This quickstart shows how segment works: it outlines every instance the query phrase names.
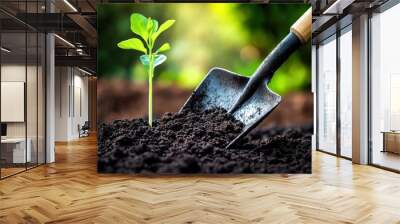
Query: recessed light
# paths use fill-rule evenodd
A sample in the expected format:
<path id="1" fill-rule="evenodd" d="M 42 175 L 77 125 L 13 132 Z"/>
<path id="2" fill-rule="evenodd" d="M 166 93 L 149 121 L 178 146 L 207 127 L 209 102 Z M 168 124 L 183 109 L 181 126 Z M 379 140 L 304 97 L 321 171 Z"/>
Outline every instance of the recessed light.
<path id="1" fill-rule="evenodd" d="M 4 47 L 1 47 L 1 51 L 3 51 L 7 53 L 10 53 L 12 51 Z"/>
<path id="2" fill-rule="evenodd" d="M 78 10 L 67 0 L 63 0 L 65 4 L 67 4 L 74 12 L 78 12 Z"/>
<path id="3" fill-rule="evenodd" d="M 344 9 L 346 8 L 354 2 L 354 0 L 337 0 L 322 13 L 324 15 L 335 15 L 342 14 Z"/>
<path id="4" fill-rule="evenodd" d="M 53 35 L 58 38 L 58 39 L 62 41 L 73 48 L 75 48 L 75 45 L 74 45 L 70 42 L 60 36 L 56 34 Z"/>
<path id="5" fill-rule="evenodd" d="M 79 70 L 84 73 L 90 76 L 92 76 L 92 74 L 85 70 L 78 67 L 78 71 Z"/>

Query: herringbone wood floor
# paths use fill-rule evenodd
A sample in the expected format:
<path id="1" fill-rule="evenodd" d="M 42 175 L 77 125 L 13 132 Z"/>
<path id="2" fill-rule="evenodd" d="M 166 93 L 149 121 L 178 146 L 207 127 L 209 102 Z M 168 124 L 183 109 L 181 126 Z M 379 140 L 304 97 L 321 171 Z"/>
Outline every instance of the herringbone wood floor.
<path id="1" fill-rule="evenodd" d="M 165 223 L 343 223 L 400 223 L 400 175 L 371 167 L 354 165 L 348 161 L 318 152 L 313 153 L 313 175 L 265 175 L 211 176 L 142 177 L 122 175 L 102 175 L 96 173 L 96 147 L 95 138 L 91 137 L 80 141 L 57 145 L 57 163 L 40 167 L 7 179 L 0 181 L 0 223 Z"/>

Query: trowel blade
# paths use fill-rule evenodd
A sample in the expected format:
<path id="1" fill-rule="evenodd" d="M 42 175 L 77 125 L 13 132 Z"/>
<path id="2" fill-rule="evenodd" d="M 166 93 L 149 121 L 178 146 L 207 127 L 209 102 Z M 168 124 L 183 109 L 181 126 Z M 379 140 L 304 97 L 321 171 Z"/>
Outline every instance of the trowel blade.
<path id="1" fill-rule="evenodd" d="M 213 68 L 208 73 L 180 110 L 188 109 L 203 110 L 220 107 L 228 111 L 233 105 L 242 92 L 249 78 L 220 68 Z M 272 91 L 265 85 L 260 85 L 253 95 L 238 108 L 233 114 L 236 119 L 241 121 L 245 126 L 242 131 L 227 147 L 231 146 L 239 140 L 260 123 L 281 101 L 281 97 Z"/>

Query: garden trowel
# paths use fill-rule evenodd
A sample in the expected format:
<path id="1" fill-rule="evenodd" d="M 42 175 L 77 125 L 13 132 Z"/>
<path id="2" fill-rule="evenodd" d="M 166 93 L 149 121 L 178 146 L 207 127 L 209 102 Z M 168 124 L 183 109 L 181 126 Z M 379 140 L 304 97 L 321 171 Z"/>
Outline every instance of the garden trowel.
<path id="1" fill-rule="evenodd" d="M 220 107 L 225 109 L 245 125 L 242 131 L 227 147 L 229 147 L 233 145 L 261 122 L 281 101 L 281 97 L 269 89 L 267 85 L 271 79 L 274 73 L 287 59 L 296 50 L 310 39 L 311 34 L 312 16 L 311 7 L 291 26 L 289 34 L 285 37 L 265 59 L 250 78 L 219 68 L 212 68 L 208 73 L 199 86 L 195 90 L 186 102 L 181 109 L 203 110 Z"/>

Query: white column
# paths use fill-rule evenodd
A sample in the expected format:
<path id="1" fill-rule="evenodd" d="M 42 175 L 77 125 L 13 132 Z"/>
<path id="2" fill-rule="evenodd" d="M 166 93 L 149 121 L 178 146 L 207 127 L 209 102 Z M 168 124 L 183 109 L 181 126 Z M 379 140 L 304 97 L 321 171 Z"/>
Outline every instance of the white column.
<path id="1" fill-rule="evenodd" d="M 46 64 L 47 62 L 46 71 L 46 163 L 51 163 L 55 161 L 55 147 L 54 143 L 55 127 L 55 47 L 54 34 L 50 33 L 46 35 Z M 47 6 L 47 12 L 51 12 L 54 11 L 54 7 L 51 1 L 47 1 L 46 8 Z"/>
<path id="2" fill-rule="evenodd" d="M 352 71 L 353 75 L 352 84 L 352 93 L 353 97 L 352 102 L 352 159 L 354 163 L 363 164 L 368 164 L 368 15 L 362 15 L 354 19 L 353 18 L 352 31 Z"/>

